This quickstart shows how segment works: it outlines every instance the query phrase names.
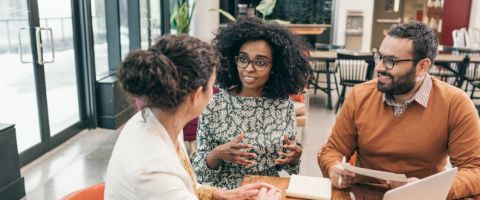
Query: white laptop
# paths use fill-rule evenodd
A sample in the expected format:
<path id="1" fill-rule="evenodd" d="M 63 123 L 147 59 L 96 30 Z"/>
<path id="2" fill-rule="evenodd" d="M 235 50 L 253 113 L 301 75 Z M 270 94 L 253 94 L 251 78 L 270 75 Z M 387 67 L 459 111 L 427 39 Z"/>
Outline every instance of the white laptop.
<path id="1" fill-rule="evenodd" d="M 428 199 L 442 200 L 446 199 L 452 185 L 455 179 L 457 172 L 457 167 L 450 169 L 433 175 L 405 185 L 388 191 L 384 194 L 383 200 L 403 200 L 407 199 L 412 200 L 423 199 L 421 200 Z"/>

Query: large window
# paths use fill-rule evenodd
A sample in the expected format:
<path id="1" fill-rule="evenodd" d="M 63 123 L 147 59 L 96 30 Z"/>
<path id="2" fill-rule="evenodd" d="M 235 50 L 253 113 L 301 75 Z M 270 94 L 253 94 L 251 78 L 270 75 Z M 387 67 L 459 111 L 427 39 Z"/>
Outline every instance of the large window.
<path id="1" fill-rule="evenodd" d="M 150 47 L 161 34 L 161 17 L 160 0 L 140 0 L 140 18 L 141 28 L 140 32 L 141 34 L 141 46 L 143 50 Z"/>
<path id="2" fill-rule="evenodd" d="M 109 70 L 108 65 L 108 50 L 106 34 L 106 29 L 105 6 L 105 0 L 92 0 L 91 3 L 92 22 L 94 50 L 95 56 L 96 76 L 97 80 L 104 77 L 108 75 Z"/>
<path id="3" fill-rule="evenodd" d="M 151 44 L 153 44 L 157 38 L 161 35 L 162 35 L 161 28 L 161 15 L 162 15 L 160 7 L 160 1 L 162 0 L 150 0 L 150 29 L 151 33 L 150 38 Z"/>
<path id="4" fill-rule="evenodd" d="M 141 44 L 141 48 L 144 49 L 148 48 L 150 46 L 150 42 L 149 38 L 150 30 L 149 24 L 151 19 L 149 15 L 150 15 L 149 9 L 150 7 L 150 5 L 148 5 L 149 0 L 140 0 L 140 24 Z"/>
<path id="5" fill-rule="evenodd" d="M 122 59 L 125 57 L 130 50 L 129 48 L 130 40 L 129 42 L 128 14 L 129 10 L 127 6 L 128 2 L 128 0 L 119 0 L 119 4 L 120 30 L 120 35 L 121 51 L 121 55 Z"/>
<path id="6" fill-rule="evenodd" d="M 177 7 L 179 2 L 177 1 L 179 0 L 169 0 L 169 10 L 170 14 L 174 13 L 174 9 Z M 177 32 L 175 28 L 176 27 L 170 26 L 170 33 L 172 34 L 176 34 Z"/>

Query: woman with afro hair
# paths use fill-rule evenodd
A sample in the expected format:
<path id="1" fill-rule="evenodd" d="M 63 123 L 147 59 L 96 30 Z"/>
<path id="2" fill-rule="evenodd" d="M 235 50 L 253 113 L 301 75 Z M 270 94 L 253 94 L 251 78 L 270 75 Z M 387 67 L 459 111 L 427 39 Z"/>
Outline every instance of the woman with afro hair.
<path id="1" fill-rule="evenodd" d="M 245 175 L 249 174 L 269 176 L 279 176 L 279 171 L 284 170 L 291 174 L 298 174 L 302 147 L 295 142 L 296 124 L 294 106 L 288 95 L 301 93 L 308 83 L 308 79 L 311 75 L 307 55 L 308 50 L 303 40 L 279 24 L 268 22 L 255 18 L 245 18 L 220 29 L 213 42 L 217 49 L 222 55 L 221 65 L 217 73 L 217 84 L 221 89 L 220 93 L 216 93 L 200 117 L 197 133 L 197 152 L 193 159 L 194 168 L 200 182 L 209 183 L 214 186 L 226 188 L 234 188 L 239 186 Z"/>

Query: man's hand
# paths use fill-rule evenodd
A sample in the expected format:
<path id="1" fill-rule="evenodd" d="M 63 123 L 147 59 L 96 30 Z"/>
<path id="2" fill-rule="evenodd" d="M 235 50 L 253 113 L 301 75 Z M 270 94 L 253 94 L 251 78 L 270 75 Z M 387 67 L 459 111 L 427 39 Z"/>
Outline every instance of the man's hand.
<path id="1" fill-rule="evenodd" d="M 407 182 L 403 182 L 391 181 L 386 181 L 386 184 L 391 188 L 396 188 L 412 182 L 418 181 L 419 179 L 415 177 L 411 177 L 407 179 Z"/>
<path id="2" fill-rule="evenodd" d="M 339 189 L 344 189 L 350 187 L 350 186 L 353 182 L 356 175 L 356 174 L 352 172 L 347 170 L 340 166 L 340 164 L 337 164 L 329 168 L 329 175 L 330 179 L 332 182 L 333 186 Z M 341 181 L 340 179 L 341 176 Z"/>

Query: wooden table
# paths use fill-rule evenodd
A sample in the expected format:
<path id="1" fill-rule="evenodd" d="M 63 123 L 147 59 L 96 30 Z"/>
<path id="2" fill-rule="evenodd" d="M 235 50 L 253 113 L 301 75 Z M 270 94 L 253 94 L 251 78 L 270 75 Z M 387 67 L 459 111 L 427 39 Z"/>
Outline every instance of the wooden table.
<path id="1" fill-rule="evenodd" d="M 356 185 L 352 185 L 350 189 L 340 190 L 332 187 L 332 200 L 351 200 L 350 191 L 354 194 L 356 200 L 382 200 L 384 194 L 388 189 L 386 186 L 378 184 L 379 185 L 354 184 Z M 286 190 L 288 186 L 290 178 L 280 177 L 261 176 L 251 175 L 245 175 L 242 185 L 250 183 L 260 182 L 264 182 L 273 185 L 282 190 L 282 200 L 298 200 L 302 198 L 286 197 Z M 461 199 L 465 200 L 480 200 L 480 195 Z"/>
<path id="2" fill-rule="evenodd" d="M 376 200 L 376 199 L 380 200 L 383 198 L 383 194 L 386 192 L 387 188 L 380 185 L 354 185 L 348 190 L 342 190 L 336 189 L 332 187 L 332 200 L 350 200 L 351 198 L 349 192 L 351 191 L 355 196 L 356 200 L 368 199 L 369 200 Z M 282 190 L 282 199 L 287 200 L 297 200 L 301 198 L 287 197 L 286 194 L 286 190 L 288 186 L 290 178 L 274 177 L 264 176 L 246 175 L 241 185 L 245 184 L 259 182 L 263 182 L 271 184 L 277 187 Z"/>
<path id="3" fill-rule="evenodd" d="M 466 79 L 465 74 L 468 67 L 470 63 L 475 62 L 477 63 L 480 62 L 480 56 L 478 55 L 468 55 L 468 59 L 467 60 L 465 55 L 457 54 L 438 54 L 436 58 L 435 59 L 435 64 L 439 66 L 441 66 L 455 74 L 455 84 L 453 84 L 459 88 L 461 88 L 462 87 L 464 82 Z M 450 64 L 454 64 L 452 63 L 456 63 L 458 67 L 458 69 L 453 69 Z"/>
<path id="4" fill-rule="evenodd" d="M 327 88 L 323 88 L 318 85 L 317 82 L 313 83 L 313 80 L 311 84 L 314 86 L 314 89 L 316 93 L 316 89 L 319 89 L 327 94 L 327 107 L 328 109 L 332 109 L 332 99 L 330 91 L 333 89 L 331 89 L 330 70 L 330 64 L 335 62 L 335 61 L 337 57 L 337 52 L 335 51 L 310 51 L 310 59 L 314 61 L 314 62 L 319 61 L 321 61 L 325 62 L 326 72 L 325 70 L 326 76 Z M 318 79 L 319 78 L 317 74 L 317 81 Z"/>

